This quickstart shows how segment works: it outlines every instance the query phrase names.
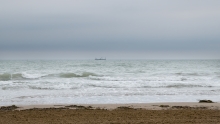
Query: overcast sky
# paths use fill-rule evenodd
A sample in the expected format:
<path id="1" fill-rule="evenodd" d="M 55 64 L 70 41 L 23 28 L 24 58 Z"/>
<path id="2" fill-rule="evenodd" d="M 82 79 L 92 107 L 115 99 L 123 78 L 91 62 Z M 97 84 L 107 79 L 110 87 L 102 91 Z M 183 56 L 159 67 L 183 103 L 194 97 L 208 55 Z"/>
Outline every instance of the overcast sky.
<path id="1" fill-rule="evenodd" d="M 106 57 L 110 59 L 193 59 L 191 58 L 200 59 L 220 59 L 220 0 L 30 0 L 0 0 L 0 59 L 93 59 L 96 57 Z"/>

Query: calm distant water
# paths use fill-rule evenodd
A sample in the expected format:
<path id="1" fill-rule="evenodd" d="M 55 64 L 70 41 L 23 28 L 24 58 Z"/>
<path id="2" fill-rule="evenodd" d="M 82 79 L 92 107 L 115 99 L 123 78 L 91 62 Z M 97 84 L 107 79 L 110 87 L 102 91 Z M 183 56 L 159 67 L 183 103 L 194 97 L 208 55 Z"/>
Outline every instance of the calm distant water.
<path id="1" fill-rule="evenodd" d="M 65 60 L 59 61 L 55 60 L 29 61 L 18 61 L 0 60 L 0 105 L 25 104 L 39 104 L 86 103 L 138 103 L 161 102 L 195 102 L 200 99 L 210 99 L 214 101 L 220 101 L 220 60 L 120 60 L 108 60 L 104 61 L 86 60 L 68 60 L 70 61 Z"/>

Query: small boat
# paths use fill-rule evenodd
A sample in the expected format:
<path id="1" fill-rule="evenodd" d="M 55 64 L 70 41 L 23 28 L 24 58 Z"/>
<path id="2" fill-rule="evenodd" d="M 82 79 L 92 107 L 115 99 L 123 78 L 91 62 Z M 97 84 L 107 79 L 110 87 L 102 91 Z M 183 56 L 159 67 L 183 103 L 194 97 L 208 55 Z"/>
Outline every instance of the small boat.
<path id="1" fill-rule="evenodd" d="M 101 58 L 103 57 L 99 58 L 95 58 L 95 60 L 106 60 L 106 58 Z"/>

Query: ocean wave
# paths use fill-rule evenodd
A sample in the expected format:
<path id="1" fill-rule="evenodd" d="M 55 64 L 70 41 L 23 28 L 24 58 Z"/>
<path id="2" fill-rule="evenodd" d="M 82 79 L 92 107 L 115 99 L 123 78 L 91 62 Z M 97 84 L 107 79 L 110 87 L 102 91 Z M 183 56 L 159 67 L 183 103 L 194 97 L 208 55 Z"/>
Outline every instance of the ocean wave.
<path id="1" fill-rule="evenodd" d="M 79 87 L 75 86 L 56 86 L 58 85 L 54 86 L 56 85 L 53 85 L 49 86 L 28 86 L 29 89 L 38 90 L 69 90 L 67 89 L 74 90 L 79 89 Z"/>
<path id="2" fill-rule="evenodd" d="M 80 77 L 84 77 L 95 76 L 99 76 L 97 74 L 89 72 L 83 72 L 82 74 L 68 73 L 60 73 L 59 76 L 63 78 L 69 78 Z"/>
<path id="3" fill-rule="evenodd" d="M 18 80 L 32 80 L 42 78 L 49 78 L 47 77 L 52 78 L 50 77 L 54 78 L 58 77 L 65 78 L 83 77 L 95 76 L 99 76 L 97 74 L 89 72 L 83 72 L 82 74 L 70 73 L 66 73 L 50 74 L 43 74 L 45 75 L 40 74 L 36 74 L 20 73 L 14 73 L 16 74 L 6 73 L 0 74 L 0 81 Z"/>
<path id="4" fill-rule="evenodd" d="M 91 80 L 104 81 L 115 81 L 113 82 L 122 81 L 135 81 L 139 80 L 135 77 L 117 77 L 105 76 L 101 76 L 99 74 L 97 78 L 97 75 L 96 77 L 92 77 L 88 78 Z"/>
<path id="5" fill-rule="evenodd" d="M 213 87 L 209 85 L 200 85 L 186 84 L 173 84 L 171 85 L 164 86 L 162 87 L 171 88 L 187 88 L 200 87 Z"/>
<path id="6" fill-rule="evenodd" d="M 33 86 L 29 86 L 30 89 L 41 90 L 57 90 L 55 88 L 49 87 L 45 87 Z"/>
<path id="7" fill-rule="evenodd" d="M 160 86 L 162 85 L 158 86 L 153 86 L 147 85 L 141 86 L 131 87 L 134 88 L 144 88 L 148 89 L 153 88 L 202 88 L 200 87 L 208 88 L 213 87 L 215 86 L 205 85 L 199 85 L 185 84 L 173 84 L 171 85 L 164 85 Z"/>
<path id="8" fill-rule="evenodd" d="M 148 84 L 144 84 L 136 83 L 138 84 L 132 83 L 132 85 L 125 85 L 127 84 L 131 84 L 127 82 L 128 83 L 123 82 L 125 83 L 109 83 L 105 84 L 105 82 L 102 83 L 98 84 L 92 83 L 94 84 L 85 84 L 86 87 L 89 88 L 87 87 L 103 88 L 111 89 L 112 88 L 124 88 L 139 89 L 139 88 L 141 89 L 145 88 L 143 89 L 160 88 L 168 88 L 166 89 L 171 88 L 205 88 L 218 87 L 216 86 L 207 85 L 197 84 L 169 84 L 171 85 L 167 84 L 160 84 L 156 85 Z"/>
<path id="9" fill-rule="evenodd" d="M 14 90 L 23 89 L 25 87 L 21 86 L 4 86 L 3 88 L 2 86 L 2 90 Z"/>
<path id="10" fill-rule="evenodd" d="M 3 73 L 5 74 L 0 74 L 0 81 L 7 81 L 15 79 L 18 80 L 25 79 L 25 77 L 22 77 L 24 76 L 20 73 L 14 74 L 7 73 Z"/>
<path id="11" fill-rule="evenodd" d="M 30 73 L 23 72 L 22 75 L 23 78 L 28 79 L 38 79 L 42 77 L 47 76 L 45 75 L 34 73 L 28 74 Z"/>
<path id="12" fill-rule="evenodd" d="M 9 73 L 2 73 L 4 74 L 0 74 L 0 81 L 4 81 L 15 80 L 25 80 L 38 79 L 45 76 L 42 75 L 40 74 L 35 74 L 21 73 L 13 73 L 15 74 Z"/>
<path id="13" fill-rule="evenodd" d="M 183 77 L 181 78 L 177 77 L 176 79 L 172 78 L 166 78 L 162 77 L 164 78 L 154 77 L 126 77 L 120 76 L 122 77 L 118 77 L 114 76 L 116 77 L 111 76 L 113 77 L 109 76 L 99 76 L 97 77 L 92 77 L 88 78 L 91 80 L 104 81 L 112 81 L 116 82 L 121 81 L 130 81 L 137 82 L 141 81 L 148 82 L 160 82 L 169 81 L 176 82 L 174 81 L 179 82 L 181 82 L 179 81 L 184 82 L 189 80 L 193 80 L 188 78 Z"/>
<path id="14" fill-rule="evenodd" d="M 88 84 L 89 87 L 93 87 L 104 88 L 122 88 L 122 86 L 117 86 L 113 85 L 111 86 L 107 85 L 103 85 L 93 84 Z"/>
<path id="15" fill-rule="evenodd" d="M 181 73 L 174 73 L 175 75 L 184 76 L 206 76 L 211 74 L 207 73 L 185 73 L 179 72 Z"/>

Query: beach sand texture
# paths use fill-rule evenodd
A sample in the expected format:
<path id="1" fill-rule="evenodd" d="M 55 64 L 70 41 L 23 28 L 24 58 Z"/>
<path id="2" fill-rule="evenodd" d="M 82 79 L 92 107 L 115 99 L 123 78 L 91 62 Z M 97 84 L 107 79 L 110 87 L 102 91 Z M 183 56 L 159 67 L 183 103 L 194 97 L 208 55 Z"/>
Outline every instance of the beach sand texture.
<path id="1" fill-rule="evenodd" d="M 59 123 L 68 124 L 83 124 L 87 123 L 94 124 L 102 123 L 107 124 L 117 124 L 122 123 L 126 124 L 131 123 L 131 124 L 156 123 L 177 123 L 210 124 L 215 124 L 220 123 L 220 107 L 219 103 L 154 103 L 156 104 L 150 103 L 152 104 L 105 104 L 99 105 L 95 104 L 91 105 L 49 105 L 27 106 L 22 106 L 22 108 L 5 107 L 1 107 L 0 114 L 0 124 L 25 124 L 29 123 L 42 124 L 54 123 L 61 124 Z"/>

